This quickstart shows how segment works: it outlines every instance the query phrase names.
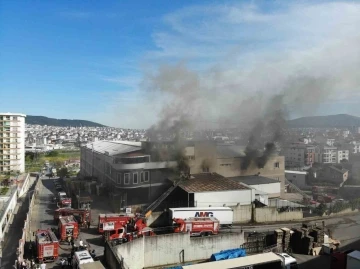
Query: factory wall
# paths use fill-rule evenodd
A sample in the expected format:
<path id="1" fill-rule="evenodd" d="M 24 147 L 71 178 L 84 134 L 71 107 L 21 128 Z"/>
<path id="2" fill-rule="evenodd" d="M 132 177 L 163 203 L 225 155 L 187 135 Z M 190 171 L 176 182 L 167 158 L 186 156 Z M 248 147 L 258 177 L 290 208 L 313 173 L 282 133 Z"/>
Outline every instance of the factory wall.
<path id="1" fill-rule="evenodd" d="M 285 176 L 287 180 L 295 185 L 301 189 L 306 190 L 311 190 L 311 186 L 306 183 L 307 172 L 300 171 L 296 171 L 286 170 L 285 172 Z"/>
<path id="2" fill-rule="evenodd" d="M 206 207 L 210 206 L 215 207 L 220 206 L 218 207 L 229 206 L 234 206 L 238 204 L 245 205 L 249 205 L 255 198 L 253 189 L 246 189 L 244 190 L 225 191 L 211 192 L 206 192 L 194 193 L 194 201 L 196 207 Z"/>
<path id="3" fill-rule="evenodd" d="M 114 247 L 114 251 L 118 256 L 123 258 L 127 266 L 132 269 L 138 269 L 146 267 L 165 266 L 185 262 L 208 259 L 214 253 L 228 249 L 237 248 L 244 243 L 244 237 L 243 233 L 231 233 L 214 236 L 192 238 L 187 234 L 171 234 L 148 237 L 141 238 L 125 244 Z"/>
<path id="4" fill-rule="evenodd" d="M 252 183 L 251 187 L 256 189 L 257 190 L 264 192 L 268 194 L 268 198 L 275 198 L 280 197 L 281 189 L 281 183 L 279 182 L 276 183 L 260 184 L 255 185 L 253 184 Z"/>
<path id="5" fill-rule="evenodd" d="M 252 205 L 241 205 L 237 206 L 231 206 L 232 210 L 233 208 L 234 219 L 234 223 L 247 223 L 251 221 L 252 217 Z"/>
<path id="6" fill-rule="evenodd" d="M 290 211 L 282 212 L 280 213 L 276 207 L 266 207 L 262 208 L 256 208 L 254 212 L 254 221 L 258 223 L 278 222 L 279 221 L 289 221 L 303 219 L 303 212 L 299 209 L 296 211 Z"/>

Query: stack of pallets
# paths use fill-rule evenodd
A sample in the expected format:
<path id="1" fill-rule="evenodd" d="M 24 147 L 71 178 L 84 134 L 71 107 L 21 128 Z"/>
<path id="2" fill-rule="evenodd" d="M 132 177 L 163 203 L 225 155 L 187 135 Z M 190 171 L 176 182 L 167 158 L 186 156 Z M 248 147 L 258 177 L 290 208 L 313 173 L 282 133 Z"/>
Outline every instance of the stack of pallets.
<path id="1" fill-rule="evenodd" d="M 283 250 L 285 252 L 289 249 L 290 241 L 291 236 L 290 229 L 286 228 L 281 228 L 281 229 L 283 232 L 283 236 L 282 240 Z"/>
<path id="2" fill-rule="evenodd" d="M 301 248 L 301 253 L 299 254 L 303 254 L 307 255 L 311 254 L 312 248 L 313 248 L 314 238 L 310 236 L 305 236 L 302 241 Z"/>
<path id="3" fill-rule="evenodd" d="M 240 247 L 245 249 L 247 251 L 245 252 L 251 254 L 258 253 L 262 253 L 264 249 L 266 246 L 265 237 L 266 239 L 266 234 L 262 233 L 252 233 L 254 234 L 250 234 L 247 238 L 247 242 L 245 243 L 241 246 Z"/>
<path id="4" fill-rule="evenodd" d="M 293 235 L 291 236 L 290 243 L 291 249 L 292 249 L 294 253 L 299 253 L 301 250 L 301 243 L 304 236 L 304 231 L 301 229 L 293 229 Z"/>
<path id="5" fill-rule="evenodd" d="M 280 229 L 276 229 L 274 232 L 275 239 L 275 243 L 278 245 L 279 249 L 282 248 L 283 235 L 283 231 Z"/>

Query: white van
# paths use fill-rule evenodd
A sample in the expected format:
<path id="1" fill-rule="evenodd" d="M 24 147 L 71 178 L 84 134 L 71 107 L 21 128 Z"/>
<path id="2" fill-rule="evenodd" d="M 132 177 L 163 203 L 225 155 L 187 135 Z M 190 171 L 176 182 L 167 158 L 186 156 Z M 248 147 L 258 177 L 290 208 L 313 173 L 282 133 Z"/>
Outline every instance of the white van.
<path id="1" fill-rule="evenodd" d="M 90 254 L 87 250 L 81 250 L 83 251 L 79 251 L 75 252 L 74 256 L 73 257 L 73 268 L 76 269 L 80 269 L 80 265 L 88 263 L 93 263 L 94 261 Z"/>

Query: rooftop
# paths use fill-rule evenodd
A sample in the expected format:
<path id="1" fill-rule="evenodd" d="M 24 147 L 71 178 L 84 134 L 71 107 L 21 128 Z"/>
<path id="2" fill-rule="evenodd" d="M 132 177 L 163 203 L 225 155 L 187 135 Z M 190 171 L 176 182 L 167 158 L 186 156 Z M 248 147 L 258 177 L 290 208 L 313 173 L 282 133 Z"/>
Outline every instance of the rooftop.
<path id="1" fill-rule="evenodd" d="M 182 181 L 179 185 L 179 187 L 186 191 L 190 193 L 203 192 L 228 191 L 233 190 L 244 190 L 249 188 L 241 184 L 234 180 L 227 178 L 215 173 L 202 173 L 200 174 L 196 174 L 192 175 L 190 179 Z"/>
<path id="2" fill-rule="evenodd" d="M 235 180 L 235 181 L 244 183 L 251 186 L 252 185 L 268 184 L 275 183 L 280 183 L 277 180 L 261 176 L 253 175 L 255 176 L 242 176 L 232 177 L 229 179 Z"/>
<path id="3" fill-rule="evenodd" d="M 132 152 L 137 151 L 142 149 L 141 144 L 141 142 L 121 141 L 95 141 L 97 142 L 90 143 L 86 145 L 86 148 L 91 149 L 99 153 L 105 154 L 106 152 L 110 156 Z"/>
<path id="4" fill-rule="evenodd" d="M 345 173 L 349 171 L 350 170 L 344 169 L 345 168 L 340 169 L 334 166 L 331 166 L 328 168 L 332 169 L 337 172 L 341 173 Z"/>
<path id="5" fill-rule="evenodd" d="M 26 117 L 26 115 L 25 114 L 17 113 L 13 113 L 7 112 L 5 113 L 0 113 L 1 116 L 15 116 Z"/>

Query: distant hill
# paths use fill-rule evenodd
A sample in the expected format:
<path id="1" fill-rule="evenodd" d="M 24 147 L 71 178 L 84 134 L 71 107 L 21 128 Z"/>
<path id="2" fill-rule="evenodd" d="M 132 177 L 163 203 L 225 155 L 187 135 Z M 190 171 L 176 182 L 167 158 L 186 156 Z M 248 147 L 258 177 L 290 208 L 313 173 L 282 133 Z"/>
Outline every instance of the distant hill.
<path id="1" fill-rule="evenodd" d="M 290 120 L 286 123 L 288 123 L 288 127 L 293 128 L 347 128 L 355 126 L 356 127 L 360 127 L 360 117 L 353 116 L 345 114 L 339 114 L 337 115 L 319 116 L 303 117 L 296 119 Z"/>
<path id="2" fill-rule="evenodd" d="M 102 125 L 91 121 L 81 120 L 80 120 L 58 119 L 45 117 L 43 116 L 35 116 L 27 115 L 25 119 L 26 124 L 43 125 L 53 126 L 66 127 L 81 127 L 79 126 L 88 127 L 105 127 L 105 125 Z"/>

